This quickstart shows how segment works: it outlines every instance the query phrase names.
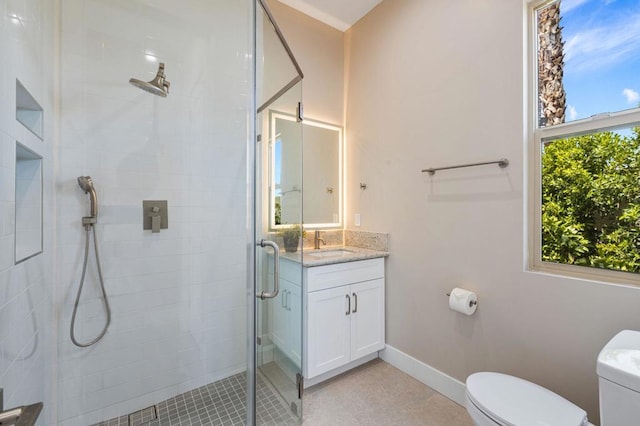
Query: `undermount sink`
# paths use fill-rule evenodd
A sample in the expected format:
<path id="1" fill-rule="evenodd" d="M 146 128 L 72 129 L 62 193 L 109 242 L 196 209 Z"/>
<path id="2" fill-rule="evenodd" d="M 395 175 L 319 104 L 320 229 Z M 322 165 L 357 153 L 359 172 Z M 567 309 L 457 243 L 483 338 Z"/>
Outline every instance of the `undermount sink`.
<path id="1" fill-rule="evenodd" d="M 326 250 L 310 252 L 308 254 L 309 256 L 317 258 L 330 258 L 343 257 L 348 256 L 354 253 L 353 251 L 344 249 L 332 249 L 330 250 Z"/>

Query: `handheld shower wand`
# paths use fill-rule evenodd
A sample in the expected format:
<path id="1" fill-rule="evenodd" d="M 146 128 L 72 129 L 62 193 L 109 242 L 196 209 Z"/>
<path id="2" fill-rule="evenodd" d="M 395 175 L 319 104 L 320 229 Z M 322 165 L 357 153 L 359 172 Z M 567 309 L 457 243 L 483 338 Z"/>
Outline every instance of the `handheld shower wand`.
<path id="1" fill-rule="evenodd" d="M 98 210 L 97 195 L 92 180 L 90 176 L 80 176 L 77 179 L 79 185 L 85 193 L 90 195 L 91 206 L 90 211 L 90 215 L 81 219 L 86 232 L 84 258 L 82 273 L 74 306 L 71 320 L 70 331 L 70 336 L 73 343 L 79 347 L 87 347 L 92 345 L 99 341 L 105 335 L 111 320 L 111 312 L 108 299 L 105 288 L 98 248 L 95 226 L 97 219 Z M 84 283 L 87 268 L 89 251 L 90 230 L 93 234 L 95 255 L 100 285 L 103 297 L 106 316 L 106 323 L 100 334 L 90 342 L 84 343 L 77 341 L 75 334 L 75 321 Z"/>
<path id="2" fill-rule="evenodd" d="M 81 176 L 77 178 L 78 183 L 81 188 L 85 193 L 90 195 L 91 206 L 90 211 L 90 217 L 97 219 L 98 208 L 97 203 L 97 195 L 93 183 L 91 176 Z"/>

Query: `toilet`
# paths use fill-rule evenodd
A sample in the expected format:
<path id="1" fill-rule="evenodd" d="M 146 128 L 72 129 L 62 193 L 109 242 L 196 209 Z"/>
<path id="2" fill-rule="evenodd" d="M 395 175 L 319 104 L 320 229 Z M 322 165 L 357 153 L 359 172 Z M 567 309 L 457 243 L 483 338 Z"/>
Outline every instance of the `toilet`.
<path id="1" fill-rule="evenodd" d="M 468 376 L 466 383 L 465 406 L 476 426 L 585 426 L 590 425 L 584 410 L 558 395 L 538 385 L 513 376 L 492 372 L 479 372 Z M 600 411 L 601 426 L 623 426 L 639 424 L 640 414 L 640 331 L 624 330 L 612 338 L 598 355 L 597 372 L 599 379 Z"/>

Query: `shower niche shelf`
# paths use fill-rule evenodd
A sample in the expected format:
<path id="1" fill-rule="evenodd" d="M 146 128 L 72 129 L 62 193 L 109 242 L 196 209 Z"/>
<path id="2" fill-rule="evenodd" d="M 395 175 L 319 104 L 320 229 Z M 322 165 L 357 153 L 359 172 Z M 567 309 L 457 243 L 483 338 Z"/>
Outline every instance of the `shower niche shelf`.
<path id="1" fill-rule="evenodd" d="M 43 109 L 40 105 L 23 85 L 20 81 L 16 79 L 16 119 L 42 141 L 44 136 L 43 123 Z"/>
<path id="2" fill-rule="evenodd" d="M 16 141 L 15 186 L 15 264 L 19 263 L 43 252 L 42 227 L 43 229 L 42 157 Z"/>

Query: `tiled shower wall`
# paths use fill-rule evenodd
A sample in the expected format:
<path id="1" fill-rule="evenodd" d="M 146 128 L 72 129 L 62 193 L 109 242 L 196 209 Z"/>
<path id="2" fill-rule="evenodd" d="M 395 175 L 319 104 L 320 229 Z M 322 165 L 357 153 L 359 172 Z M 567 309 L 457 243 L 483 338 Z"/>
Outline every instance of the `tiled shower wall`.
<path id="1" fill-rule="evenodd" d="M 43 0 L 0 0 L 0 387 L 4 388 L 4 406 L 8 408 L 42 401 L 45 405 L 38 424 L 50 424 L 49 418 L 54 412 L 51 405 L 54 361 L 53 354 L 53 305 L 54 217 L 51 213 L 54 209 L 53 187 L 54 119 L 53 80 L 55 63 L 54 54 L 54 2 Z M 16 141 L 43 157 L 44 212 L 43 235 L 43 252 L 15 265 L 14 249 L 15 239 L 15 179 Z M 44 110 L 44 136 L 42 141 L 16 120 L 16 78 L 20 81 Z M 40 227 L 40 223 L 33 223 L 34 227 Z"/>
<path id="2" fill-rule="evenodd" d="M 66 0 L 61 3 L 61 131 L 58 174 L 56 180 L 57 200 L 59 325 L 58 329 L 59 385 L 58 421 L 62 425 L 85 425 L 132 412 L 246 368 L 246 217 L 247 171 L 246 144 L 250 118 L 251 2 L 234 0 L 184 1 L 178 5 L 174 0 Z M 81 272 L 84 239 L 81 217 L 88 214 L 89 200 L 75 182 L 79 175 L 92 175 L 100 204 L 97 228 L 106 287 L 112 307 L 112 324 L 104 339 L 93 347 L 81 349 L 73 346 L 68 336 L 72 308 Z M 105 321 L 95 266 L 92 258 L 76 325 L 79 340 L 87 341 L 99 333 Z M 169 228 L 156 235 L 142 229 L 142 200 L 168 200 Z M 160 62 L 164 61 L 171 94 L 164 99 L 139 90 L 128 83 L 130 77 L 151 81 Z"/>

